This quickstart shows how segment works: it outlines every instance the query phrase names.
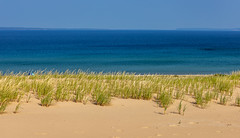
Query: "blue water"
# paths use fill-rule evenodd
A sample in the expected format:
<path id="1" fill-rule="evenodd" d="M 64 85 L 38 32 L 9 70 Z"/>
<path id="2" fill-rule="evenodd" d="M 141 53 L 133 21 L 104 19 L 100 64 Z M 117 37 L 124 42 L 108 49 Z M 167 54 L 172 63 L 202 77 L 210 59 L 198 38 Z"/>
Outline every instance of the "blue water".
<path id="1" fill-rule="evenodd" d="M 15 72 L 21 72 L 35 70 L 56 70 L 60 71 L 71 70 L 78 70 L 100 72 L 133 72 L 139 74 L 149 73 L 154 74 L 201 74 L 224 73 L 229 73 L 240 69 L 240 32 L 214 31 L 125 31 L 81 30 L 38 30 L 34 31 L 26 30 L 24 31 L 0 31 L 0 70 L 4 72 L 14 71 Z"/>

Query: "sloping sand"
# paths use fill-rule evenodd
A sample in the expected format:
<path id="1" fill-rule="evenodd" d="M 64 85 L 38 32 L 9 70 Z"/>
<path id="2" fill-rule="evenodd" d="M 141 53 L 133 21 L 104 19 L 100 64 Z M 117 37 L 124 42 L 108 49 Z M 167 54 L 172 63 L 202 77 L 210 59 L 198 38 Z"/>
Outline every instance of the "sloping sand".
<path id="1" fill-rule="evenodd" d="M 222 137 L 235 138 L 240 136 L 240 107 L 232 106 L 224 106 L 213 102 L 205 110 L 194 106 L 194 104 L 184 102 L 183 104 L 187 104 L 187 109 L 184 116 L 177 114 L 177 106 L 179 101 L 175 100 L 174 104 L 167 111 L 166 115 L 162 115 L 163 109 L 157 106 L 155 102 L 151 101 L 124 99 L 113 98 L 111 106 L 97 106 L 90 103 L 84 105 L 80 103 L 66 102 L 59 102 L 52 106 L 48 107 L 42 107 L 38 105 L 39 101 L 33 98 L 30 103 L 22 103 L 20 111 L 16 114 L 11 113 L 15 107 L 14 103 L 7 109 L 7 113 L 0 115 L 0 128 L 1 138 L 54 138 L 52 137 L 61 138 L 78 138 L 82 137 L 125 138 L 171 137 L 200 137 L 198 138 L 207 137 Z"/>

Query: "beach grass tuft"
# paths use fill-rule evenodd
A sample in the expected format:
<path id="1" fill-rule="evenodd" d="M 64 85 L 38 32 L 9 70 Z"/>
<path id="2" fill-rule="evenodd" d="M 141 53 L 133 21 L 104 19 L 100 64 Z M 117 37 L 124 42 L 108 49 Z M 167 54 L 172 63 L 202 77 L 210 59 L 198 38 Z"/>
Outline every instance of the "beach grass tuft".
<path id="1" fill-rule="evenodd" d="M 235 105 L 240 107 L 240 96 L 238 95 L 235 100 Z"/>
<path id="2" fill-rule="evenodd" d="M 155 75 L 149 74 L 141 75 L 126 73 L 93 73 L 95 72 L 88 73 L 80 71 L 76 72 L 72 72 L 68 71 L 64 72 L 51 72 L 37 71 L 32 75 L 28 75 L 28 73 L 20 73 L 16 74 L 12 73 L 6 74 L 1 74 L 0 79 L 0 113 L 3 113 L 8 105 L 12 102 L 19 102 L 24 100 L 28 103 L 30 99 L 35 98 L 39 100 L 41 106 L 51 106 L 53 102 L 73 101 L 85 104 L 89 102 L 102 106 L 111 104 L 112 97 L 128 99 L 154 100 L 155 98 L 159 105 L 159 106 L 163 108 L 165 114 L 169 107 L 173 103 L 175 99 L 183 101 L 186 96 L 194 98 L 197 106 L 201 108 L 206 108 L 212 100 L 216 101 L 220 100 L 220 104 L 226 105 L 229 99 L 232 99 L 232 96 L 235 89 L 240 86 L 240 72 L 234 72 L 228 75 L 174 75 Z M 179 114 L 184 114 L 186 107 L 180 101 L 178 109 Z M 235 103 L 238 107 L 240 104 L 240 98 L 236 98 Z"/>

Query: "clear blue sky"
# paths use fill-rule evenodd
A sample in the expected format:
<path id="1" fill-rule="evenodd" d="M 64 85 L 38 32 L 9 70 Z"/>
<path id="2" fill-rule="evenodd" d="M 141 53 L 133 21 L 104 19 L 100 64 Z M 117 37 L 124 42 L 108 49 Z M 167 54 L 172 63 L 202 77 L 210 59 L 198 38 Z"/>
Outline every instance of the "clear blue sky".
<path id="1" fill-rule="evenodd" d="M 164 29 L 187 28 L 240 28 L 240 0 L 0 0 L 0 27 L 34 27 L 57 28 L 88 28 L 111 29 Z"/>

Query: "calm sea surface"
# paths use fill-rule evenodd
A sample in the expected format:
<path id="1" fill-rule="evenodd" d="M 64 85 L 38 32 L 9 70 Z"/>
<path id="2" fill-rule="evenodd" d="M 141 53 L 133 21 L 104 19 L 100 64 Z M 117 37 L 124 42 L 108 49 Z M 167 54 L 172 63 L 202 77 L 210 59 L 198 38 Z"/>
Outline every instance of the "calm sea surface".
<path id="1" fill-rule="evenodd" d="M 240 32 L 206 31 L 104 31 L 100 30 L 96 31 L 64 30 L 45 30 L 31 31 L 0 31 L 0 70 L 4 72 L 12 71 L 17 72 L 21 72 L 39 70 L 56 70 L 60 71 L 71 70 L 78 70 L 100 72 L 133 72 L 139 74 L 149 73 L 154 74 L 201 74 L 224 73 L 229 73 L 232 71 L 240 70 Z"/>

